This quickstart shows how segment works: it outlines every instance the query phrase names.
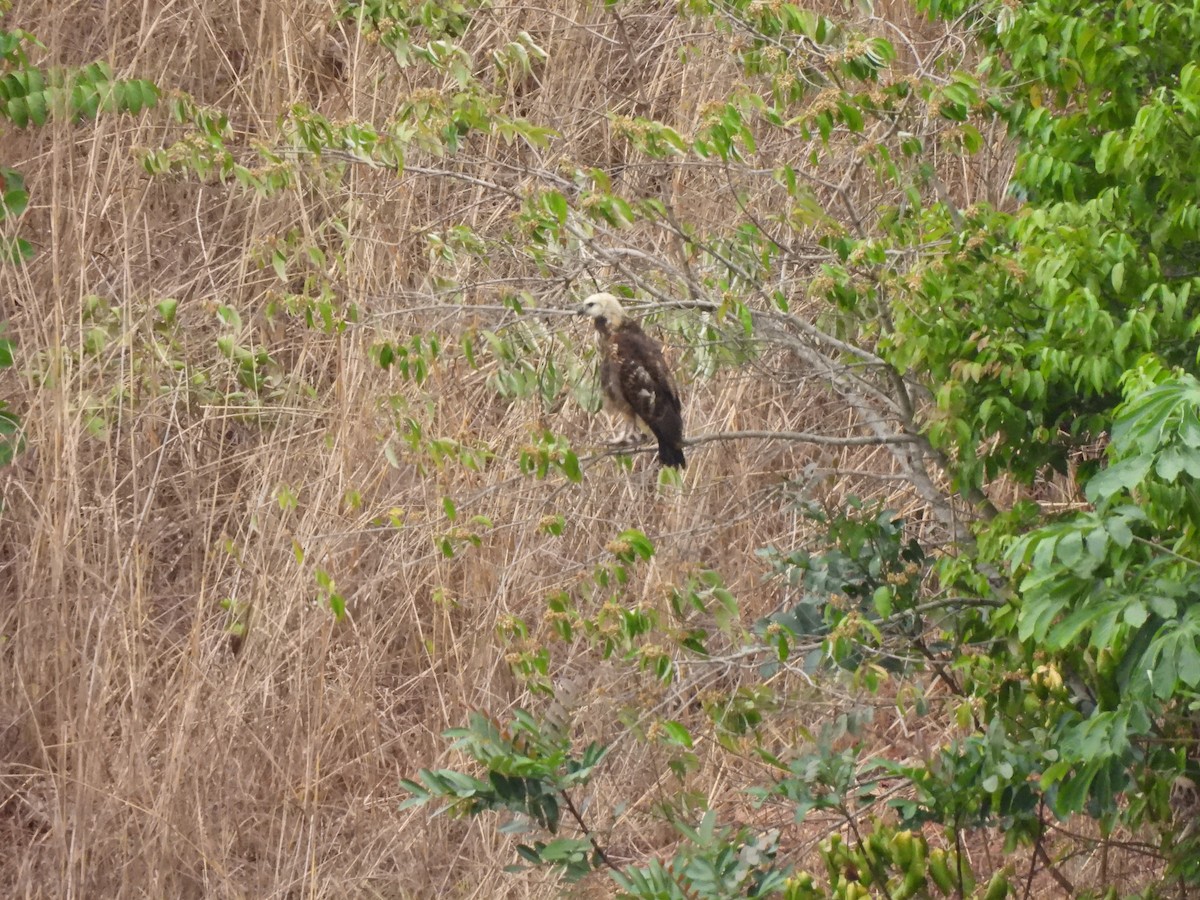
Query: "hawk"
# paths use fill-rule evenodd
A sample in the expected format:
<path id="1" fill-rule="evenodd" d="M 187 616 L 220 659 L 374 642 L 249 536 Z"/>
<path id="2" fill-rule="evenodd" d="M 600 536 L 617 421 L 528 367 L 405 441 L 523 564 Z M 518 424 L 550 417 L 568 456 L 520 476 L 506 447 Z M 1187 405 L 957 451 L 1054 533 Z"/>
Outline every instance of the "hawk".
<path id="1" fill-rule="evenodd" d="M 579 309 L 580 314 L 590 317 L 595 323 L 601 356 L 600 377 L 606 408 L 620 415 L 626 422 L 626 436 L 621 442 L 640 441 L 639 422 L 651 431 L 658 440 L 658 459 L 666 467 L 686 467 L 680 396 L 659 344 L 650 338 L 635 321 L 627 317 L 618 299 L 610 293 L 597 293 L 586 298 Z"/>

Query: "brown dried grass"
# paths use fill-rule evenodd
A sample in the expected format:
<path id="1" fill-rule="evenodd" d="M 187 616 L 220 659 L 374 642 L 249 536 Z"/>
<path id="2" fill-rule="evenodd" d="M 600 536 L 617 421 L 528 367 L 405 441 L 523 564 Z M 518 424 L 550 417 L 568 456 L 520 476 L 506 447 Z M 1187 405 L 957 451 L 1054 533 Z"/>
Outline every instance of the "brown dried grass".
<path id="1" fill-rule="evenodd" d="M 888 475 L 892 461 L 881 451 L 850 453 L 755 441 L 695 447 L 682 491 L 658 492 L 647 456 L 628 474 L 602 459 L 579 485 L 520 478 L 515 458 L 545 414 L 531 404 L 498 400 L 482 372 L 448 360 L 422 389 L 370 363 L 372 342 L 488 324 L 447 310 L 432 288 L 423 234 L 458 222 L 497 234 L 515 212 L 510 199 L 455 180 L 362 170 L 271 199 L 183 180 L 146 178 L 135 150 L 161 145 L 168 131 L 159 113 L 5 134 L 4 161 L 27 173 L 33 206 L 20 225 L 40 251 L 26 267 L 0 269 L 0 295 L 24 368 L 0 376 L 0 391 L 23 415 L 29 450 L 0 475 L 0 673 L 0 894 L 17 897 L 549 897 L 561 891 L 543 875 L 506 876 L 512 845 L 487 819 L 472 823 L 401 811 L 397 780 L 424 766 L 452 764 L 439 733 L 481 707 L 498 715 L 530 701 L 506 665 L 496 623 L 509 614 L 540 622 L 544 596 L 587 575 L 619 529 L 641 527 L 660 551 L 631 589 L 651 604 L 696 565 L 716 567 L 740 597 L 748 621 L 779 603 L 752 550 L 797 541 L 800 527 L 779 485 L 808 465 Z M 53 63 L 107 59 L 120 74 L 148 77 L 231 111 L 245 136 L 270 137 L 281 112 L 302 101 L 330 116 L 384 120 L 418 83 L 351 30 L 327 28 L 331 3 L 146 2 L 21 5 L 8 22 L 40 36 Z M 564 136 L 542 155 L 486 139 L 469 147 L 471 171 L 508 184 L 565 160 L 623 171 L 631 191 L 663 191 L 682 220 L 714 224 L 725 215 L 703 166 L 673 170 L 631 160 L 607 114 L 654 116 L 685 131 L 732 78 L 715 37 L 673 17 L 670 3 L 626 4 L 619 23 L 597 3 L 495 8 L 471 36 L 482 52 L 523 28 L 550 52 L 550 61 L 510 94 L 511 111 L 556 127 Z M 641 704 L 687 721 L 690 692 L 735 687 L 744 674 L 733 665 L 696 673 L 669 695 L 576 648 L 556 649 L 556 678 L 576 686 L 578 733 L 619 745 L 589 800 L 599 828 L 614 827 L 613 856 L 629 861 L 669 849 L 674 834 L 655 813 L 655 800 L 679 793 L 656 747 L 630 739 L 617 714 Z M 316 240 L 333 213 L 349 215 L 353 241 L 336 287 L 362 309 L 361 322 L 338 337 L 261 315 L 275 277 L 254 254 L 291 227 Z M 782 359 L 751 372 L 687 385 L 688 429 L 849 430 L 854 417 Z M 265 421 L 235 400 L 217 401 L 189 384 L 196 371 L 231 390 L 235 381 L 212 350 L 218 303 L 243 311 L 247 343 L 261 343 L 307 386 L 274 403 Z M 422 477 L 396 431 L 389 405 L 424 410 L 431 432 L 486 445 L 496 456 L 481 474 L 450 467 Z M 551 307 L 566 302 L 557 286 L 516 255 L 456 273 L 476 303 L 521 286 Z M 691 788 L 733 816 L 759 817 L 736 792 L 756 765 L 704 742 Z M 461 515 L 491 518 L 481 545 L 447 561 L 437 550 L 442 496 L 454 496 Z M 179 370 L 154 357 L 151 309 L 161 297 L 180 298 Z M 779 723 L 793 732 L 854 700 L 828 686 Z M 88 296 L 110 304 L 115 337 L 99 356 L 86 350 Z M 348 600 L 349 616 L 339 625 L 315 601 L 314 567 L 329 571 Z M 883 496 L 897 482 L 850 475 L 820 483 L 821 493 Z M 600 427 L 569 403 L 549 423 L 583 447 Z M 224 598 L 252 607 L 250 632 L 239 655 L 230 650 Z M 665 232 L 627 238 L 651 257 L 684 266 Z M 996 186 L 993 174 L 965 171 L 951 187 L 966 201 Z M 584 325 L 554 323 L 544 342 L 587 340 Z M 900 3 L 879 8 L 914 37 L 924 29 Z M 551 512 L 566 517 L 564 536 L 549 539 L 537 526 Z M 622 280 L 628 271 L 580 266 L 594 277 Z M 392 509 L 404 510 L 404 528 L 379 525 Z M 276 502 L 283 485 L 299 498 L 290 511 Z M 678 52 L 687 43 L 707 49 L 684 64 Z M 608 797 L 635 801 L 615 820 Z M 399 468 L 385 462 L 385 444 L 400 453 Z"/>

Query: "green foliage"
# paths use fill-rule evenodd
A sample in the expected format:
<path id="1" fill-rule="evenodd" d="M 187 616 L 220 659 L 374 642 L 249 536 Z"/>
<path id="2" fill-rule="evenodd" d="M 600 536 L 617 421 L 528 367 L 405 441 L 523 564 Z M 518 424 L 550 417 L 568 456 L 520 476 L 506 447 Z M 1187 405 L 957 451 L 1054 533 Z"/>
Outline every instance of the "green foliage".
<path id="1" fill-rule="evenodd" d="M 437 335 L 414 335 L 407 344 L 393 344 L 385 341 L 375 345 L 372 349 L 372 354 L 380 367 L 386 370 L 395 367 L 403 378 L 412 380 L 419 386 L 424 384 L 437 360 L 441 349 L 441 342 Z"/>
<path id="2" fill-rule="evenodd" d="M 537 400 L 542 410 L 549 411 L 558 404 L 563 393 L 568 390 L 584 408 L 598 405 L 598 398 L 593 399 L 585 386 L 584 367 L 579 359 L 562 356 L 557 352 L 556 337 L 540 322 L 522 320 L 502 331 L 480 330 L 468 344 L 468 359 L 477 361 L 479 354 L 476 348 L 485 349 L 494 364 L 487 383 L 501 398 L 531 398 Z M 520 297 L 509 297 L 507 304 L 520 311 Z"/>
<path id="3" fill-rule="evenodd" d="M 951 242 L 952 253 L 920 273 L 919 287 L 906 295 L 887 354 L 900 366 L 924 369 L 939 388 L 929 437 L 950 452 L 961 487 L 970 488 L 1001 472 L 1031 481 L 1048 466 L 1065 473 L 1075 447 L 1104 440 L 1108 465 L 1085 459 L 1076 470 L 1091 507 L 1067 516 L 1046 518 L 1014 539 L 1011 519 L 981 525 L 979 548 L 992 560 L 1000 547 L 1014 575 L 1015 597 L 990 622 L 993 638 L 1018 640 L 1020 651 L 986 664 L 964 660 L 965 687 L 979 698 L 986 734 L 969 739 L 938 767 L 954 777 L 924 780 L 923 808 L 953 811 L 950 799 L 975 781 L 988 792 L 961 812 L 1001 817 L 1010 840 L 1038 838 L 1038 803 L 1060 816 L 1083 812 L 1111 826 L 1155 824 L 1181 878 L 1197 878 L 1192 844 L 1171 847 L 1180 832 L 1168 804 L 1169 785 L 1196 772 L 1195 757 L 1173 741 L 1194 731 L 1200 673 L 1200 634 L 1190 608 L 1199 588 L 1196 538 L 1198 453 L 1195 252 L 1188 225 L 1200 212 L 1190 172 L 1199 120 L 1193 99 L 1196 10 L 1191 3 L 1128 3 L 1112 8 L 1046 0 L 980 28 L 992 104 L 1019 143 L 1015 187 L 1029 202 L 1014 214 L 977 210 Z"/>
<path id="4" fill-rule="evenodd" d="M 0 32 L 0 57 L 4 58 L 3 76 L 0 80 L 0 116 L 19 127 L 42 126 L 54 116 L 82 120 L 92 119 L 102 113 L 124 112 L 134 114 L 155 106 L 160 96 L 159 89 L 147 80 L 117 80 L 105 62 L 95 62 L 76 69 L 56 67 L 41 69 L 32 65 L 22 45 L 31 39 L 24 32 Z"/>
<path id="5" fill-rule="evenodd" d="M 631 867 L 614 874 L 614 880 L 623 891 L 622 897 L 720 900 L 729 896 L 757 898 L 777 896 L 787 883 L 787 872 L 773 865 L 779 849 L 780 832 L 776 829 L 757 835 L 749 828 L 718 827 L 715 812 L 708 810 L 694 827 L 681 823 L 675 824 L 684 840 L 681 849 L 667 866 L 655 860 L 647 867 Z"/>
<path id="6" fill-rule="evenodd" d="M 270 237 L 252 253 L 252 258 L 262 268 L 272 270 L 279 284 L 279 289 L 268 293 L 265 312 L 269 319 L 283 318 L 303 321 L 305 328 L 318 330 L 327 335 L 340 335 L 359 318 L 356 304 L 342 300 L 337 289 L 337 279 L 345 275 L 345 259 L 351 240 L 345 218 L 333 215 L 309 230 L 290 229 L 282 235 Z"/>
<path id="7" fill-rule="evenodd" d="M 523 475 L 544 479 L 552 469 L 559 471 L 570 481 L 576 483 L 580 482 L 583 476 L 579 460 L 576 454 L 565 440 L 547 431 L 543 431 L 521 450 L 519 461 L 520 470 Z"/>
<path id="8" fill-rule="evenodd" d="M 79 68 L 50 67 L 41 69 L 30 61 L 26 45 L 40 46 L 32 36 L 20 30 L 0 30 L 0 117 L 19 128 L 42 127 L 53 118 L 89 120 L 105 113 L 136 113 L 155 107 L 160 96 L 158 87 L 148 81 L 115 79 L 110 67 L 105 62 L 95 62 Z M 29 202 L 22 175 L 15 170 L 0 164 L 0 220 L 21 215 Z M 0 259 L 12 263 L 32 258 L 35 250 L 28 240 L 19 236 L 0 237 Z"/>
<path id="9" fill-rule="evenodd" d="M 381 44 L 391 51 L 398 65 L 405 68 L 418 61 L 446 65 L 446 58 L 454 59 L 454 70 L 462 80 L 469 80 L 469 72 L 458 72 L 456 67 L 470 64 L 469 58 L 455 45 L 454 40 L 463 36 L 471 25 L 476 11 L 485 4 L 476 0 L 469 2 L 396 2 L 392 0 L 348 0 L 338 11 L 338 17 L 355 21 L 369 35 L 376 36 Z"/>
<path id="10" fill-rule="evenodd" d="M 1009 621 L 1021 641 L 1056 660 L 1075 693 L 1060 689 L 1062 677 L 1057 675 L 1050 699 L 1060 710 L 1049 737 L 1058 754 L 1040 773 L 1040 783 L 1060 816 L 1087 808 L 1092 814 L 1117 815 L 1121 794 L 1136 796 L 1123 813 L 1135 821 L 1169 817 L 1169 811 L 1152 786 L 1174 781 L 1195 766 L 1185 755 L 1159 743 L 1162 735 L 1189 730 L 1200 699 L 1200 622 L 1191 599 L 1200 591 L 1199 532 L 1200 384 L 1194 377 L 1154 367 L 1132 371 L 1126 379 L 1128 400 L 1118 408 L 1108 449 L 1111 464 L 1088 482 L 1087 493 L 1095 508 L 1047 524 L 1019 538 L 1009 550 L 1009 561 L 1020 577 L 1021 606 Z"/>
<path id="11" fill-rule="evenodd" d="M 0 166 L 0 222 L 10 218 L 19 217 L 27 207 L 29 196 L 26 190 L 23 177 L 17 170 L 4 166 Z M 16 264 L 22 260 L 32 258 L 35 252 L 32 245 L 25 239 L 18 237 L 0 239 L 0 259 L 11 264 Z"/>
<path id="12" fill-rule="evenodd" d="M 652 671 L 659 680 L 669 682 L 675 673 L 672 655 L 662 646 L 649 640 L 648 636 L 658 632 L 661 621 L 658 611 L 643 603 L 629 602 L 626 597 L 638 573 L 639 564 L 651 559 L 656 551 L 653 544 L 641 530 L 628 529 L 609 542 L 606 549 L 612 558 L 596 565 L 590 577 L 581 581 L 576 590 L 555 592 L 547 598 L 548 621 L 554 634 L 563 642 L 570 643 L 580 638 L 597 650 L 606 659 L 615 657 L 635 665 L 640 669 Z"/>
<path id="13" fill-rule="evenodd" d="M 562 729 L 519 709 L 507 728 L 485 715 L 472 713 L 468 726 L 449 730 L 445 736 L 481 769 L 478 777 L 452 769 L 420 770 L 415 780 L 402 780 L 402 787 L 411 795 L 400 808 L 442 803 L 438 811 L 470 817 L 488 811 L 505 811 L 515 817 L 505 830 L 517 834 L 545 834 L 515 848 L 524 863 L 555 869 L 572 882 L 598 868 L 608 867 L 622 897 L 646 900 L 708 898 L 715 900 L 733 896 L 861 900 L 880 890 L 894 898 L 971 895 L 977 883 L 970 864 L 957 850 L 931 846 L 923 834 L 874 821 L 871 831 L 860 831 L 851 820 L 852 841 L 835 832 L 819 845 L 826 871 L 825 887 L 819 887 L 811 872 L 798 871 L 778 858 L 781 850 L 781 830 L 722 826 L 714 810 L 705 810 L 693 826 L 680 819 L 674 823 L 682 839 L 671 861 L 619 868 L 612 863 L 572 798 L 572 792 L 588 788 L 608 751 L 594 742 L 574 757 L 569 739 Z M 844 797 L 852 779 L 853 765 L 845 765 L 832 807 L 846 810 Z M 1008 895 L 1008 873 L 998 872 L 983 896 L 1001 898 Z M 560 836 L 565 814 L 581 832 L 581 837 Z M 790 790 L 787 781 L 763 793 L 786 797 Z M 813 758 L 822 769 L 831 758 L 827 744 L 824 753 Z M 796 768 L 813 784 L 812 770 L 797 760 Z"/>
<path id="14" fill-rule="evenodd" d="M 86 121 L 106 113 L 137 114 L 156 105 L 160 95 L 158 87 L 148 81 L 139 79 L 115 79 L 108 63 L 96 62 L 77 68 L 56 67 L 40 68 L 30 61 L 29 50 L 43 47 L 32 35 L 21 30 L 0 29 L 0 118 L 19 128 L 42 127 L 52 118 Z M 29 196 L 22 174 L 0 161 L 0 223 L 19 218 L 28 206 Z M 0 466 L 7 465 L 24 445 L 19 418 L 0 399 Z M 0 262 L 16 265 L 33 258 L 36 252 L 32 243 L 20 234 L 0 234 Z M 103 349 L 108 337 L 102 329 L 92 329 L 84 344 L 94 354 Z M 13 343 L 0 336 L 0 370 L 13 366 Z M 0 12 L 7 12 L 7 4 L 2 4 Z M 0 331 L 5 323 L 0 319 Z"/>
<path id="15" fill-rule="evenodd" d="M 1195 371 L 1194 339 L 1200 322 L 1191 224 L 1199 215 L 1190 173 L 1197 161 L 1192 136 L 1198 127 L 1195 7 L 1179 3 L 1127 3 L 1111 9 L 1090 4 L 1043 0 L 1004 17 L 1007 27 L 981 27 L 979 37 L 992 53 L 978 67 L 990 78 L 988 104 L 1000 114 L 1019 143 L 1014 190 L 1031 201 L 1015 214 L 975 208 L 936 265 L 921 267 L 919 290 L 904 293 L 888 355 L 901 369 L 919 369 L 937 388 L 938 414 L 929 433 L 935 442 L 956 452 L 961 483 L 973 486 L 1003 470 L 1029 481 L 1047 464 L 1065 472 L 1069 450 L 1104 433 L 1119 398 L 1121 379 L 1143 354 L 1154 353 L 1166 364 Z M 925 216 L 926 228 L 945 229 L 945 211 L 934 208 Z M 999 433 L 1005 435 L 978 458 L 973 449 Z"/>
<path id="16" fill-rule="evenodd" d="M 318 587 L 318 603 L 327 606 L 336 621 L 341 621 L 346 615 L 346 601 L 344 596 L 338 591 L 333 577 L 323 569 L 317 568 L 314 572 L 314 577 Z"/>
<path id="17" fill-rule="evenodd" d="M 534 827 L 557 836 L 564 811 L 579 822 L 579 814 L 570 796 L 573 789 L 587 787 L 608 749 L 596 743 L 589 744 L 578 757 L 571 755 L 570 739 L 523 711 L 518 710 L 507 729 L 483 714 L 472 714 L 467 727 L 448 730 L 444 736 L 453 742 L 451 747 L 478 762 L 486 776 L 481 779 L 452 770 L 420 770 L 416 781 L 402 780 L 401 785 L 412 795 L 400 808 L 445 800 L 440 810 L 457 815 L 474 815 L 484 811 L 506 811 L 519 816 L 511 832 L 522 832 Z M 517 852 L 528 863 L 556 868 L 571 881 L 584 876 L 604 860 L 603 852 L 586 832 L 582 839 L 561 838 L 518 845 Z"/>
<path id="18" fill-rule="evenodd" d="M 262 196 L 269 196 L 295 186 L 296 175 L 292 168 L 282 157 L 265 147 L 254 148 L 260 164 L 251 167 L 242 163 L 230 145 L 236 138 L 228 115 L 218 110 L 203 107 L 183 93 L 170 95 L 166 105 L 172 120 L 186 128 L 186 136 L 164 148 L 145 151 L 141 162 L 149 174 L 158 176 L 186 172 L 194 174 L 203 181 L 233 182 Z M 296 118 L 303 120 L 303 111 L 296 111 Z"/>
<path id="19" fill-rule="evenodd" d="M 801 597 L 800 602 L 763 620 L 757 628 L 777 649 L 780 661 L 787 661 L 796 638 L 831 635 L 830 642 L 810 651 L 807 667 L 815 671 L 829 656 L 839 665 L 853 670 L 862 667 L 866 657 L 885 646 L 889 636 L 899 636 L 903 643 L 924 630 L 918 604 L 927 563 L 925 551 L 913 537 L 906 537 L 904 523 L 892 510 L 879 507 L 865 509 L 856 498 L 850 498 L 846 509 L 828 513 L 814 504 L 802 504 L 802 513 L 822 528 L 829 547 L 820 553 L 801 548 L 785 553 L 769 547 L 759 552 Z M 883 653 L 877 663 L 892 671 L 901 668 L 903 657 Z"/>
<path id="20" fill-rule="evenodd" d="M 493 455 L 483 442 L 467 442 L 448 437 L 431 434 L 417 417 L 410 414 L 409 405 L 398 399 L 400 409 L 395 418 L 395 428 L 410 451 L 407 455 L 415 464 L 419 473 L 423 475 L 443 469 L 450 463 L 455 463 L 470 471 L 483 472 Z M 386 460 L 395 468 L 401 468 L 403 464 L 400 456 L 392 446 L 388 445 L 384 451 Z"/>
<path id="21" fill-rule="evenodd" d="M 0 466 L 8 465 L 23 446 L 19 417 L 10 411 L 4 401 L 0 399 Z M 12 341 L 2 336 L 4 323 L 0 320 L 0 370 L 9 368 L 14 364 L 13 346 Z"/>

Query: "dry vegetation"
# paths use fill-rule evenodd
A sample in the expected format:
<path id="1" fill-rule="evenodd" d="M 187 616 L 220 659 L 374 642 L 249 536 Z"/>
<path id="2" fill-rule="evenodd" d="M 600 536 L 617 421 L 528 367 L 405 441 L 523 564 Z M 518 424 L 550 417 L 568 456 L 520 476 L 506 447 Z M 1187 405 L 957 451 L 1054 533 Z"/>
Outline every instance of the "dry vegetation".
<path id="1" fill-rule="evenodd" d="M 476 136 L 455 160 L 413 160 L 406 176 L 361 166 L 269 198 L 197 179 L 147 177 L 137 153 L 177 137 L 161 111 L 5 134 L 3 160 L 25 171 L 33 201 L 21 225 L 40 251 L 27 266 L 0 268 L 0 311 L 23 355 L 0 389 L 26 422 L 28 450 L 0 475 L 0 885 L 3 896 L 138 897 L 549 897 L 561 890 L 542 876 L 506 876 L 513 848 L 489 819 L 471 823 L 400 811 L 399 777 L 450 761 L 440 734 L 478 708 L 500 715 L 532 700 L 511 673 L 497 626 L 513 614 L 539 625 L 546 595 L 586 577 L 622 528 L 644 529 L 659 552 L 631 589 L 650 605 L 697 566 L 717 568 L 739 596 L 748 621 L 780 603 L 753 550 L 796 543 L 801 529 L 783 484 L 809 467 L 817 496 L 896 492 L 888 453 L 756 440 L 714 441 L 693 448 L 682 489 L 658 488 L 648 454 L 626 471 L 598 449 L 604 426 L 569 399 L 555 406 L 499 397 L 491 385 L 495 359 L 475 369 L 448 351 L 422 386 L 372 362 L 372 344 L 435 332 L 452 348 L 468 330 L 513 325 L 499 298 L 520 289 L 545 309 L 564 309 L 597 283 L 652 285 L 663 266 L 687 267 L 667 231 L 625 234 L 627 253 L 579 251 L 575 267 L 550 280 L 518 251 L 449 266 L 430 257 L 425 237 L 459 223 L 496 236 L 511 227 L 517 202 L 482 181 L 517 190 L 566 161 L 610 170 L 636 195 L 659 190 L 682 220 L 718 224 L 727 212 L 711 187 L 723 175 L 627 160 L 609 114 L 654 116 L 686 132 L 730 78 L 718 35 L 693 32 L 668 3 L 645 2 L 616 19 L 599 3 L 493 8 L 470 33 L 479 58 L 523 29 L 550 55 L 531 78 L 509 88 L 508 112 L 553 126 L 562 136 L 543 151 Z M 41 38 L 46 60 L 74 65 L 97 59 L 230 112 L 245 142 L 272 140 L 283 111 L 301 102 L 334 119 L 384 120 L 424 82 L 350 28 L 331 27 L 331 2 L 19 3 L 9 22 Z M 669 708 L 686 717 L 688 694 L 738 683 L 735 666 L 693 673 L 669 695 L 583 648 L 556 646 L 554 680 L 571 687 L 579 736 L 618 744 L 590 805 L 601 828 L 613 825 L 605 791 L 631 798 L 611 852 L 623 861 L 667 851 L 674 834 L 655 814 L 657 796 L 680 790 L 655 747 L 634 739 L 631 712 Z M 687 425 L 692 433 L 753 429 L 846 433 L 854 417 L 785 353 L 686 384 Z M 360 313 L 340 335 L 267 310 L 282 289 L 265 256 L 293 229 L 301 241 L 340 252 L 343 262 L 310 272 Z M 243 344 L 266 347 L 284 376 L 270 403 L 253 404 L 215 344 L 222 304 L 241 312 Z M 582 484 L 521 476 L 518 454 L 544 424 L 592 454 Z M 753 765 L 705 742 L 691 788 L 738 815 L 738 784 Z M 403 438 L 410 416 L 426 431 L 494 454 L 480 472 L 423 458 Z M 545 315 L 539 347 L 566 355 L 591 343 L 584 323 Z M 445 559 L 446 496 L 482 540 Z M 845 701 L 835 690 L 810 693 L 785 727 L 818 720 Z M 878 736 L 897 753 L 919 752 L 939 735 L 905 735 L 881 716 Z M 317 569 L 332 576 L 349 614 L 339 623 L 319 597 Z M 175 337 L 156 341 L 155 303 L 180 299 Z M 995 180 L 964 171 L 953 189 L 969 197 Z M 879 4 L 878 13 L 918 35 L 899 3 Z M 560 538 L 538 528 L 555 513 L 566 521 Z M 250 630 L 236 648 L 230 624 L 248 616 Z"/>

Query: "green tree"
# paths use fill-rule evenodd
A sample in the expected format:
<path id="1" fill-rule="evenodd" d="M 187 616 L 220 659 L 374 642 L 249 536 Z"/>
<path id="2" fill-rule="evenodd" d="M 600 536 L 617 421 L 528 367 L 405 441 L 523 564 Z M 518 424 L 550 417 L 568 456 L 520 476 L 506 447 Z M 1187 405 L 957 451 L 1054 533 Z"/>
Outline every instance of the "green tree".
<path id="1" fill-rule="evenodd" d="M 1200 10 L 1193 3 L 1036 1 L 1019 5 L 927 1 L 916 4 L 933 16 L 964 22 L 977 44 L 960 58 L 940 57 L 923 77 L 898 77 L 894 44 L 790 4 L 684 4 L 692 16 L 721 15 L 736 34 L 745 81 L 691 138 L 652 119 L 623 121 L 624 134 L 649 158 L 714 160 L 734 173 L 752 168 L 760 147 L 783 134 L 815 139 L 810 159 L 781 161 L 772 172 L 788 199 L 769 220 L 744 214 L 724 235 L 703 235 L 656 201 L 623 202 L 594 177 L 579 214 L 558 198 L 539 207 L 537 240 L 596 239 L 589 223 L 666 222 L 702 262 L 681 275 L 684 291 L 718 323 L 738 323 L 753 346 L 782 341 L 860 416 L 870 436 L 893 449 L 916 489 L 953 528 L 954 553 L 936 555 L 905 542 L 896 515 L 882 510 L 823 518 L 830 548 L 766 552 L 780 576 L 805 589 L 805 602 L 762 624 L 757 632 L 785 666 L 805 647 L 815 661 L 865 673 L 907 649 L 909 671 L 931 666 L 965 702 L 967 733 L 928 764 L 882 766 L 910 781 L 914 797 L 894 802 L 904 828 L 937 821 L 953 843 L 968 826 L 1004 825 L 1009 848 L 1031 843 L 1045 865 L 1046 817 L 1085 813 L 1111 829 L 1148 826 L 1181 882 L 1200 881 L 1199 849 L 1169 805 L 1176 780 L 1195 779 L 1199 668 L 1200 384 L 1197 380 L 1197 263 Z M 857 896 L 874 882 L 895 898 L 933 889 L 968 892 L 969 871 L 911 850 L 911 834 L 882 827 L 839 854 L 827 846 L 828 888 L 774 863 L 776 844 L 762 836 L 718 830 L 709 816 L 671 865 L 626 871 L 616 877 L 629 896 Z M 811 808 L 838 808 L 852 821 L 854 791 L 869 793 L 880 765 L 835 752 L 826 740 L 813 757 L 773 758 L 783 773 L 758 796 L 787 798 L 801 817 Z M 1000 123 L 1016 156 L 1012 180 L 964 208 L 943 188 L 936 158 L 948 152 L 970 158 Z M 857 210 L 844 186 L 826 193 L 843 206 L 840 225 L 818 200 L 824 151 L 850 144 L 862 166 L 894 190 L 894 206 Z M 1055 475 L 1082 490 L 1080 509 L 1063 516 L 1029 498 L 1000 510 L 985 495 L 1000 477 L 1035 488 Z M 779 275 L 814 239 L 827 253 L 815 283 L 826 304 L 816 318 L 791 310 L 798 296 Z M 425 776 L 416 798 L 460 797 Z M 733 728 L 751 728 L 770 711 L 751 703 Z M 675 652 L 707 653 L 704 636 L 692 633 Z M 575 870 L 555 856 L 525 849 L 526 858 Z M 667 737 L 685 750 L 692 738 L 680 725 Z M 1008 881 L 1001 871 L 985 896 L 1003 896 Z"/>

